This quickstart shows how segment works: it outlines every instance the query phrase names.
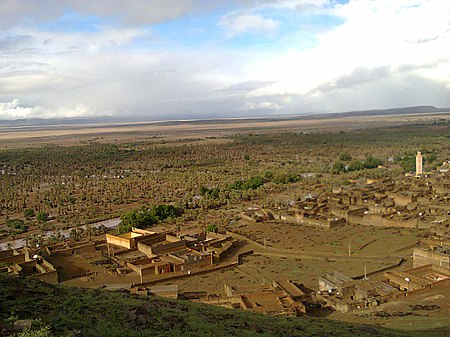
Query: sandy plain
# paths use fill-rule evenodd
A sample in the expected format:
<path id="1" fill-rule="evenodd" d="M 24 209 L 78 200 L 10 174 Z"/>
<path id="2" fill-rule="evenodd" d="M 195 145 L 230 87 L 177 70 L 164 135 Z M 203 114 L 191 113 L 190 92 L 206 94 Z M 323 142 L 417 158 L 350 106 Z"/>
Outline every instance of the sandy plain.
<path id="1" fill-rule="evenodd" d="M 39 126 L 0 126 L 0 148 L 34 147 L 53 144 L 58 145 L 80 145 L 92 142 L 116 143 L 137 142 L 142 141 L 160 143 L 183 140 L 188 141 L 219 141 L 216 139 L 242 132 L 250 132 L 265 133 L 285 131 L 304 132 L 304 133 L 330 131 L 345 131 L 410 124 L 428 123 L 444 119 L 450 119 L 450 112 L 446 113 L 433 113 L 365 116 L 341 116 L 337 114 L 331 117 L 309 116 L 285 117 L 273 117 L 249 119 L 229 119 L 181 121 L 120 123 L 59 125 Z"/>

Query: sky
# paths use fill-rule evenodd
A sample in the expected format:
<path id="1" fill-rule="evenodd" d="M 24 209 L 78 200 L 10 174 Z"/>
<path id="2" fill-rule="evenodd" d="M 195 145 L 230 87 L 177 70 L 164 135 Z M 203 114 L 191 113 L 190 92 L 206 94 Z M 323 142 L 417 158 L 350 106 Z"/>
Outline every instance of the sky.
<path id="1" fill-rule="evenodd" d="M 196 0 L 0 0 L 0 119 L 115 116 L 161 120 L 302 114 L 388 108 L 419 105 L 450 106 L 450 0 Z"/>

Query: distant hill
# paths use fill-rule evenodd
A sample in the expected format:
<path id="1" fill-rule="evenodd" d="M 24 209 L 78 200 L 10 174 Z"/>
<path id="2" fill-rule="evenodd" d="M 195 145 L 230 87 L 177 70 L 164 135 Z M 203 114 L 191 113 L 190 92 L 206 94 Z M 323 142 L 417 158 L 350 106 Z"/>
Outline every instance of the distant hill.
<path id="1" fill-rule="evenodd" d="M 344 117 L 353 116 L 363 116 L 396 115 L 414 114 L 431 113 L 437 113 L 450 112 L 450 108 L 437 108 L 433 106 L 411 106 L 413 107 L 408 107 L 385 109 L 379 109 L 367 110 L 344 112 L 328 114 L 321 114 L 328 116 Z"/>
<path id="2" fill-rule="evenodd" d="M 256 122 L 270 122 L 290 120 L 296 120 L 350 117 L 361 117 L 368 116 L 414 114 L 450 112 L 450 108 L 437 108 L 433 106 L 413 106 L 411 107 L 406 107 L 386 109 L 367 110 L 331 113 L 315 113 L 300 115 L 266 116 L 247 117 L 237 118 L 209 118 L 180 120 L 174 119 L 170 119 L 162 121 L 140 116 L 133 116 L 129 117 L 121 116 L 84 117 L 56 118 L 42 119 L 38 118 L 7 120 L 0 120 L 0 126 L 9 127 L 38 127 L 65 126 L 70 127 L 76 125 L 104 125 L 136 123 L 157 123 L 163 125 L 192 124 L 208 124 L 225 123 L 227 124 L 240 123 L 247 121 Z"/>
<path id="3" fill-rule="evenodd" d="M 305 316 L 293 318 L 286 318 L 260 315 L 238 310 L 220 308 L 184 301 L 168 300 L 152 297 L 141 297 L 123 292 L 116 292 L 52 285 L 35 280 L 12 277 L 0 272 L 0 335 L 8 335 L 7 328 L 16 319 L 38 319 L 46 326 L 50 326 L 52 336 L 196 336 L 261 336 L 385 336 L 420 336 L 419 332 L 398 332 L 379 327 L 353 324 Z"/>

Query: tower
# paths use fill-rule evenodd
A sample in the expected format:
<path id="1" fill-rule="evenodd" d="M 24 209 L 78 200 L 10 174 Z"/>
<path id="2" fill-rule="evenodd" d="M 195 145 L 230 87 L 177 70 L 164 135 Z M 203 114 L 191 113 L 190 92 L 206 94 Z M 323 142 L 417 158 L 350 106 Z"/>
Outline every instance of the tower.
<path id="1" fill-rule="evenodd" d="M 423 173 L 423 167 L 422 169 L 423 160 L 421 152 L 419 151 L 416 156 L 416 175 L 422 175 Z"/>

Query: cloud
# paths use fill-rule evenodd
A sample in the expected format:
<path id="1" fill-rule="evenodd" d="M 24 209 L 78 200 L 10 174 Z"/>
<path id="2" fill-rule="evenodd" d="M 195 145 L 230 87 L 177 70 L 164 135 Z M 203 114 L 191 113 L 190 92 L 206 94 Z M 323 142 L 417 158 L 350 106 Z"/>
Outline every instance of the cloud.
<path id="1" fill-rule="evenodd" d="M 41 106 L 24 106 L 20 103 L 18 99 L 13 99 L 12 101 L 6 102 L 0 102 L 0 119 L 34 118 L 42 118 L 65 117 L 93 116 L 97 113 L 86 105 L 80 104 L 72 108 L 64 107 L 59 107 L 55 109 L 47 109 Z"/>
<path id="2" fill-rule="evenodd" d="M 313 89 L 333 83 L 337 86 L 347 86 L 349 80 L 353 83 L 370 81 L 379 76 L 387 76 L 386 72 L 390 67 L 399 68 L 406 64 L 414 67 L 424 75 L 426 70 L 420 69 L 422 64 L 431 64 L 447 56 L 443 52 L 450 43 L 450 32 L 448 26 L 448 19 L 450 12 L 450 5 L 446 2 L 429 0 L 421 2 L 406 0 L 401 2 L 360 0 L 351 2 L 335 9 L 335 14 L 340 16 L 345 20 L 342 24 L 329 31 L 317 35 L 317 46 L 304 50 L 293 49 L 271 58 L 253 63 L 250 70 L 257 79 L 271 79 L 276 83 L 256 90 L 249 94 L 259 97 L 277 95 L 304 95 Z M 450 78 L 450 69 L 442 63 L 440 75 L 432 73 L 429 68 L 426 76 L 439 81 L 444 77 Z M 430 37 L 429 42 L 416 43 L 410 42 L 419 37 L 425 40 Z M 417 25 L 421 22 L 427 22 L 423 25 Z"/>
<path id="3" fill-rule="evenodd" d="M 104 1 L 0 0 L 0 11 L 5 18 L 0 24 L 4 28 L 0 33 L 0 100 L 1 114 L 5 119 L 27 116 L 68 116 L 96 114 L 117 114 L 155 118 L 189 118 L 346 110 L 420 104 L 449 105 L 450 61 L 446 52 L 450 43 L 449 25 L 450 7 L 449 2 L 436 0 L 376 0 L 352 0 L 347 3 L 325 0 L 273 1 L 269 0 L 203 1 L 129 1 L 125 7 L 119 0 Z M 184 41 L 186 28 L 197 33 L 199 21 L 204 32 L 203 39 Z M 69 30 L 57 23 L 68 13 L 74 13 Z M 80 22 L 88 17 L 92 19 L 88 30 Z"/>
<path id="4" fill-rule="evenodd" d="M 17 35 L 13 36 L 8 36 L 0 37 L 0 53 L 20 52 L 30 48 L 29 47 L 34 43 L 34 37 L 30 35 Z"/>
<path id="5" fill-rule="evenodd" d="M 18 99 L 15 99 L 10 102 L 3 102 L 5 103 L 0 102 L 0 118 L 8 119 L 13 118 L 23 118 L 27 116 L 36 116 L 40 114 L 43 110 L 43 108 L 39 106 L 33 107 L 24 107 L 20 106 Z"/>
<path id="6" fill-rule="evenodd" d="M 158 23 L 179 18 L 193 12 L 199 12 L 206 8 L 215 8 L 206 1 L 184 0 L 154 0 L 150 1 L 132 0 L 127 0 L 125 5 L 121 0 L 98 1 L 86 0 L 2 0 L 0 3 L 0 13 L 2 13 L 2 19 L 0 22 L 0 27 L 4 28 L 18 25 L 44 22 L 48 22 L 62 16 L 65 13 L 69 11 L 75 11 L 84 15 L 94 15 L 108 17 L 113 17 L 122 24 L 133 26 Z"/>
<path id="7" fill-rule="evenodd" d="M 247 13 L 233 12 L 224 16 L 220 19 L 219 26 L 225 30 L 227 37 L 231 38 L 240 35 L 248 33 L 269 35 L 273 33 L 277 30 L 279 26 L 278 22 L 270 18 L 264 18 L 261 14 L 253 13 Z"/>
<path id="8" fill-rule="evenodd" d="M 274 102 L 266 101 L 263 101 L 259 102 L 246 102 L 244 106 L 241 110 L 242 111 L 259 111 L 264 110 L 275 111 L 284 109 L 284 107 Z"/>

